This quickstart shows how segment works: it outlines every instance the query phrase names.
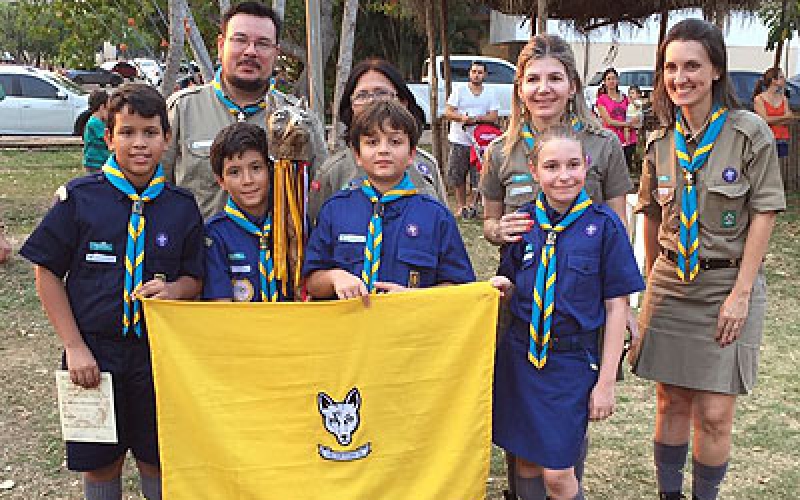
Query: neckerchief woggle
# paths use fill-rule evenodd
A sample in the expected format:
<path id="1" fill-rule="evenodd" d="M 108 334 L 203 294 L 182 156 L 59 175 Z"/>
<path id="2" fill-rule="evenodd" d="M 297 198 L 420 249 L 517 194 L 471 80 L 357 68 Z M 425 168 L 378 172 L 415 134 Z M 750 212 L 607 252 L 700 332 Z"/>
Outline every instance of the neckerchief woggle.
<path id="1" fill-rule="evenodd" d="M 145 230 L 144 204 L 153 200 L 164 190 L 165 180 L 162 165 L 158 165 L 152 178 L 142 194 L 138 194 L 136 190 L 121 171 L 114 155 L 110 155 L 102 170 L 107 180 L 117 189 L 128 197 L 132 202 L 131 213 L 128 224 L 125 258 L 125 274 L 123 296 L 123 335 L 127 336 L 131 328 L 137 337 L 141 337 L 141 304 L 138 299 L 134 299 L 133 294 L 136 289 L 142 285 L 143 279 Z"/>
<path id="2" fill-rule="evenodd" d="M 678 244 L 678 264 L 676 270 L 680 279 L 684 281 L 690 281 L 694 280 L 699 271 L 699 237 L 697 203 L 697 194 L 694 175 L 703 167 L 710 154 L 726 120 L 727 114 L 727 109 L 717 105 L 713 110 L 706 131 L 693 155 L 689 156 L 682 120 L 682 113 L 679 107 L 677 112 L 674 135 L 674 139 L 677 158 L 685 179 L 681 205 L 680 224 L 680 240 Z"/>
<path id="3" fill-rule="evenodd" d="M 266 108 L 267 104 L 265 100 L 261 99 L 258 103 L 242 107 L 238 105 L 228 98 L 222 90 L 221 81 L 221 68 L 219 68 L 216 73 L 213 81 L 212 82 L 212 86 L 218 99 L 221 101 L 232 115 L 236 116 L 238 121 L 245 121 L 246 118 L 255 114 L 261 110 Z M 274 86 L 273 81 L 271 78 L 270 91 L 274 91 Z"/>
<path id="4" fill-rule="evenodd" d="M 272 228 L 272 223 L 271 218 L 267 215 L 262 227 L 260 228 L 247 218 L 244 213 L 240 210 L 233 200 L 229 197 L 224 210 L 226 214 L 235 224 L 248 233 L 256 237 L 259 242 L 259 256 L 258 265 L 260 280 L 260 298 L 261 302 L 278 302 L 278 292 L 277 286 L 271 253 L 269 247 L 269 240 Z"/>
<path id="5" fill-rule="evenodd" d="M 535 146 L 535 136 L 529 124 L 524 122 L 522 125 L 520 134 L 526 145 L 529 151 L 533 151 Z M 583 123 L 579 120 L 577 116 L 573 116 L 570 120 L 570 124 L 574 132 L 580 132 L 584 127 Z"/>
<path id="6" fill-rule="evenodd" d="M 584 188 L 579 194 L 570 210 L 557 224 L 553 225 L 547 214 L 544 201 L 546 196 L 541 191 L 537 197 L 535 207 L 535 215 L 536 221 L 542 230 L 546 232 L 546 239 L 541 251 L 541 258 L 537 269 L 533 297 L 531 321 L 530 325 L 529 360 L 537 369 L 542 369 L 546 363 L 551 334 L 552 318 L 554 307 L 556 277 L 556 247 L 557 235 L 566 229 L 585 212 L 592 202 Z"/>
<path id="7" fill-rule="evenodd" d="M 379 268 L 382 244 L 382 238 L 383 206 L 402 197 L 414 195 L 417 190 L 406 172 L 401 181 L 396 186 L 379 197 L 367 178 L 363 179 L 361 186 L 361 190 L 373 204 L 373 212 L 369 223 L 365 247 L 364 265 L 361 277 L 369 293 L 374 292 Z"/>

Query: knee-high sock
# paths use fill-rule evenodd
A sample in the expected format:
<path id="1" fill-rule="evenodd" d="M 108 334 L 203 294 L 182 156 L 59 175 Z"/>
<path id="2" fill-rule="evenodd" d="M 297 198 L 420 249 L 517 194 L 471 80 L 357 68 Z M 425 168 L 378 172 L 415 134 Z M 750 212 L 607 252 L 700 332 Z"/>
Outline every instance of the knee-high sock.
<path id="1" fill-rule="evenodd" d="M 516 493 L 521 500 L 546 500 L 546 490 L 543 477 L 542 475 L 529 478 L 524 478 L 517 475 L 516 480 Z"/>
<path id="2" fill-rule="evenodd" d="M 148 476 L 140 473 L 140 485 L 143 496 L 148 500 L 161 500 L 162 496 L 161 483 L 161 478 L 159 477 Z"/>
<path id="3" fill-rule="evenodd" d="M 580 453 L 578 460 L 574 466 L 574 472 L 577 479 L 579 483 L 582 482 L 584 471 L 586 459 L 588 454 L 589 444 L 589 436 L 587 432 L 582 443 Z"/>
<path id="4" fill-rule="evenodd" d="M 681 492 L 683 484 L 683 469 L 685 464 L 689 446 L 688 444 L 678 445 L 668 445 L 654 441 L 654 457 L 656 466 L 658 490 L 663 493 Z"/>
<path id="5" fill-rule="evenodd" d="M 716 500 L 720 486 L 726 474 L 728 462 L 718 466 L 711 466 L 703 464 L 693 458 L 693 468 L 692 473 L 693 479 L 692 494 L 700 500 Z"/>
<path id="6" fill-rule="evenodd" d="M 86 500 L 121 500 L 121 478 L 117 476 L 117 478 L 107 481 L 98 482 L 90 481 L 84 478 L 84 491 Z"/>

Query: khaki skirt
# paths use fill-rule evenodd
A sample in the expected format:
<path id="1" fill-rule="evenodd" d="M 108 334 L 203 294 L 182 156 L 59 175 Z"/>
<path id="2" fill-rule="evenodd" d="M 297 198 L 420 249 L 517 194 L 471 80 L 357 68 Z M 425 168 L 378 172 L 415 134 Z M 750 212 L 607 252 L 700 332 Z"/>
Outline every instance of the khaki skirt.
<path id="1" fill-rule="evenodd" d="M 763 268 L 759 271 L 753 286 L 747 319 L 739 338 L 731 344 L 723 348 L 715 341 L 717 321 L 720 308 L 732 289 L 738 273 L 738 268 L 707 270 L 701 270 L 694 281 L 685 284 L 677 277 L 674 263 L 659 255 L 651 271 L 639 318 L 639 328 L 643 336 L 641 346 L 633 368 L 635 374 L 646 379 L 686 388 L 733 395 L 750 393 L 756 381 L 760 348 L 766 305 L 766 284 Z"/>

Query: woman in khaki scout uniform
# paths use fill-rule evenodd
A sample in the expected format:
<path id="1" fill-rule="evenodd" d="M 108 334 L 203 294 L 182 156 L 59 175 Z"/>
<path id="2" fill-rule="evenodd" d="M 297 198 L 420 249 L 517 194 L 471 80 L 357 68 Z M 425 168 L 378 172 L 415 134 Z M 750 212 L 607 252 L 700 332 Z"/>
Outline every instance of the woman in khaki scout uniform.
<path id="1" fill-rule="evenodd" d="M 693 428 L 693 499 L 714 500 L 727 469 L 736 396 L 750 392 L 755 382 L 766 301 L 766 287 L 762 264 L 777 212 L 786 209 L 783 188 L 770 129 L 759 117 L 738 107 L 726 73 L 726 50 L 721 32 L 712 24 L 692 18 L 673 26 L 657 54 L 653 106 L 665 128 L 653 134 L 648 144 L 640 187 L 637 211 L 645 215 L 645 240 L 648 286 L 639 318 L 642 342 L 633 370 L 639 376 L 656 381 L 657 408 L 654 451 L 660 499 L 680 499 L 689 439 Z"/>
<path id="2" fill-rule="evenodd" d="M 489 146 L 485 155 L 479 188 L 484 200 L 484 235 L 487 240 L 497 245 L 519 241 L 522 233 L 528 232 L 534 223 L 526 213 L 518 213 L 517 208 L 534 200 L 539 190 L 530 172 L 529 161 L 537 131 L 542 131 L 552 125 L 567 122 L 572 123 L 586 155 L 587 173 L 584 187 L 594 203 L 605 203 L 617 213 L 623 222 L 627 219 L 625 195 L 633 188 L 628 172 L 621 144 L 613 133 L 603 128 L 588 108 L 583 98 L 583 86 L 576 68 L 574 56 L 569 46 L 562 38 L 552 35 L 537 35 L 523 48 L 518 59 L 512 102 L 512 112 L 507 131 Z M 539 471 L 515 470 L 513 458 L 509 457 L 509 472 L 510 490 L 525 500 L 544 500 L 547 494 Z M 580 462 L 575 465 L 576 476 L 581 481 L 588 440 L 583 445 Z M 628 323 L 635 327 L 635 321 L 629 313 Z"/>
<path id="3" fill-rule="evenodd" d="M 362 61 L 354 67 L 344 87 L 339 112 L 340 121 L 349 129 L 353 116 L 366 104 L 375 99 L 396 99 L 405 104 L 417 120 L 421 132 L 425 122 L 424 112 L 416 102 L 413 95 L 397 69 L 386 60 L 374 58 Z M 315 220 L 321 205 L 337 191 L 348 187 L 352 181 L 366 175 L 363 169 L 357 166 L 349 145 L 330 156 L 319 169 L 309 191 L 309 200 L 308 211 L 312 221 Z M 446 205 L 446 192 L 436 160 L 427 152 L 417 147 L 415 158 L 407 170 L 412 182 L 421 194 L 429 195 Z"/>

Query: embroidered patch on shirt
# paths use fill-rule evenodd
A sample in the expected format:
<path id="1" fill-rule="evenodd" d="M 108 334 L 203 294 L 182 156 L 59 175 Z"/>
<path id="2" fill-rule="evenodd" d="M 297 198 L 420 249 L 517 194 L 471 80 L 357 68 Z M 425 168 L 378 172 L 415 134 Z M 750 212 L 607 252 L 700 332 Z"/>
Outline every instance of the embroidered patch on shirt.
<path id="1" fill-rule="evenodd" d="M 534 258 L 533 245 L 529 243 L 526 245 L 524 250 L 523 261 L 528 261 Z"/>
<path id="2" fill-rule="evenodd" d="M 100 254 L 94 253 L 86 254 L 85 259 L 88 262 L 103 263 L 107 263 L 112 264 L 117 262 L 117 258 L 116 255 Z"/>
<path id="3" fill-rule="evenodd" d="M 406 226 L 405 231 L 406 229 L 406 234 L 410 237 L 414 237 L 418 236 L 419 232 L 419 227 L 415 224 L 411 223 Z"/>
<path id="4" fill-rule="evenodd" d="M 231 268 L 231 272 L 234 273 L 239 274 L 243 274 L 250 273 L 251 271 L 251 266 L 249 265 L 232 265 Z"/>
<path id="5" fill-rule="evenodd" d="M 721 227 L 726 228 L 731 228 L 736 226 L 737 220 L 737 215 L 735 211 L 723 211 L 721 217 Z"/>
<path id="6" fill-rule="evenodd" d="M 167 234 L 163 232 L 159 232 L 156 237 L 155 241 L 157 246 L 162 248 L 166 246 L 169 242 L 169 238 Z"/>
<path id="7" fill-rule="evenodd" d="M 317 180 L 315 180 L 311 182 L 310 189 L 312 191 L 320 191 L 321 189 L 321 183 Z"/>
<path id="8" fill-rule="evenodd" d="M 255 291 L 251 282 L 246 279 L 232 279 L 232 285 L 233 301 L 238 302 L 249 302 L 253 297 Z"/>
<path id="9" fill-rule="evenodd" d="M 520 186 L 512 188 L 509 192 L 509 195 L 512 196 L 529 193 L 533 193 L 533 187 L 531 186 Z"/>
<path id="10" fill-rule="evenodd" d="M 658 182 L 669 182 L 671 178 L 669 175 L 661 175 L 657 177 Z"/>
<path id="11" fill-rule="evenodd" d="M 598 227 L 596 225 L 592 223 L 587 226 L 585 230 L 586 235 L 590 237 L 594 236 L 597 232 L 598 231 Z"/>
<path id="12" fill-rule="evenodd" d="M 417 163 L 416 166 L 417 170 L 424 175 L 430 175 L 430 170 L 428 166 L 423 163 Z"/>
<path id="13" fill-rule="evenodd" d="M 592 165 L 592 156 L 586 153 L 585 160 L 587 168 L 591 167 Z"/>
<path id="14" fill-rule="evenodd" d="M 113 252 L 113 246 L 111 243 L 102 241 L 97 242 L 93 241 L 89 243 L 89 250 L 96 252 Z"/>
<path id="15" fill-rule="evenodd" d="M 530 174 L 516 174 L 511 177 L 511 182 L 513 183 L 517 183 L 528 182 L 532 181 L 532 175 Z"/>
<path id="16" fill-rule="evenodd" d="M 246 257 L 244 253 L 240 252 L 234 252 L 236 253 L 232 253 L 228 254 L 228 256 L 229 260 L 234 261 L 241 261 L 246 260 Z"/>
<path id="17" fill-rule="evenodd" d="M 738 173 L 736 169 L 732 167 L 728 167 L 723 170 L 722 175 L 724 181 L 730 183 L 735 182 L 738 178 Z"/>
<path id="18" fill-rule="evenodd" d="M 209 237 L 205 237 L 205 238 L 204 242 L 206 247 L 209 248 L 213 245 L 213 239 Z"/>
<path id="19" fill-rule="evenodd" d="M 366 243 L 366 236 L 358 234 L 350 234 L 342 233 L 344 234 L 339 234 L 338 239 L 339 242 L 354 243 Z"/>

